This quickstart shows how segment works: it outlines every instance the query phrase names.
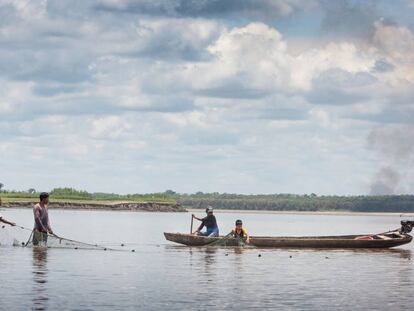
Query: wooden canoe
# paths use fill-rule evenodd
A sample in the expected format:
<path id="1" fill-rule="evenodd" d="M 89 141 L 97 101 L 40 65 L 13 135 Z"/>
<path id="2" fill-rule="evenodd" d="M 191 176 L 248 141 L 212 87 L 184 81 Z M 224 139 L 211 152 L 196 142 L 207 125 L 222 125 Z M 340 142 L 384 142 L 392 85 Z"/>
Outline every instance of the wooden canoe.
<path id="1" fill-rule="evenodd" d="M 412 236 L 408 234 L 401 234 L 398 230 L 391 232 L 374 235 L 357 235 L 335 236 L 305 237 L 277 237 L 255 236 L 250 237 L 250 243 L 249 245 L 262 248 L 335 248 L 339 249 L 346 248 L 365 248 L 369 249 L 376 248 L 390 248 L 406 244 L 411 242 Z M 177 233 L 164 233 L 165 238 L 169 241 L 189 246 L 207 246 L 211 243 L 216 242 L 224 237 L 208 237 Z M 223 241 L 224 246 L 239 246 L 239 240 L 232 238 L 227 238 Z M 363 237 L 372 237 L 372 239 L 360 239 Z"/>

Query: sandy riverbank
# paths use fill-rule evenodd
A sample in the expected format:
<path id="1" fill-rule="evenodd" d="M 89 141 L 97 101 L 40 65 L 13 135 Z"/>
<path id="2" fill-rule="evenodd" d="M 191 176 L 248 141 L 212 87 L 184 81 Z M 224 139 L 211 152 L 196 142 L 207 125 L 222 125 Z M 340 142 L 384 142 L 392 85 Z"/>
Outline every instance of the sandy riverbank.
<path id="1" fill-rule="evenodd" d="M 93 203 L 79 202 L 51 202 L 48 207 L 52 209 L 73 210 L 92 210 L 115 211 L 134 211 L 157 212 L 185 212 L 201 214 L 204 214 L 204 209 L 184 208 L 179 204 L 175 203 L 134 202 L 118 201 L 110 201 L 106 202 Z M 414 213 L 386 212 L 361 212 L 339 211 L 282 211 L 260 210 L 243 210 L 221 209 L 215 209 L 215 213 L 250 214 L 269 214 L 292 215 L 308 215 L 357 216 L 385 216 L 414 217 Z M 32 208 L 36 202 L 24 201 L 19 202 L 11 202 L 3 203 L 0 208 Z"/>

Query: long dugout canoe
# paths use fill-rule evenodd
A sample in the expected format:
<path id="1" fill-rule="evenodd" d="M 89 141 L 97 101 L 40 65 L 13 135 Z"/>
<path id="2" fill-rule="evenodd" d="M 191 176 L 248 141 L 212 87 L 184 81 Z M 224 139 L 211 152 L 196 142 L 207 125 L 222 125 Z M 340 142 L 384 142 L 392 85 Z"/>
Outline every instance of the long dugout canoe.
<path id="1" fill-rule="evenodd" d="M 335 236 L 305 237 L 277 237 L 255 236 L 251 236 L 249 245 L 262 248 L 335 248 L 339 249 L 346 248 L 364 248 L 368 249 L 379 248 L 388 248 L 395 247 L 412 242 L 412 236 L 405 233 L 401 233 L 397 231 L 390 232 L 376 235 L 357 235 Z M 209 237 L 178 233 L 164 233 L 165 238 L 169 241 L 189 246 L 207 246 L 210 244 L 217 245 L 222 238 L 224 246 L 239 246 L 240 240 L 235 238 Z"/>

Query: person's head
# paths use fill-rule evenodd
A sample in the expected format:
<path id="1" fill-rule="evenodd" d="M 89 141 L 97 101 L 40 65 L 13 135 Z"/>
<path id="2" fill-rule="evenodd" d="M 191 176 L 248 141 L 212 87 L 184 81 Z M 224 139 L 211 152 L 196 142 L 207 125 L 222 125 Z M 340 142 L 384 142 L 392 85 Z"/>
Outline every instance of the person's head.
<path id="1" fill-rule="evenodd" d="M 242 220 L 236 220 L 235 224 L 236 226 L 236 228 L 242 228 L 243 225 Z"/>
<path id="2" fill-rule="evenodd" d="M 42 192 L 39 197 L 40 201 L 40 203 L 44 204 L 48 204 L 49 200 L 49 194 L 46 192 Z"/>
<path id="3" fill-rule="evenodd" d="M 206 209 L 206 214 L 208 215 L 212 215 L 213 213 L 213 208 L 210 206 L 209 205 Z"/>

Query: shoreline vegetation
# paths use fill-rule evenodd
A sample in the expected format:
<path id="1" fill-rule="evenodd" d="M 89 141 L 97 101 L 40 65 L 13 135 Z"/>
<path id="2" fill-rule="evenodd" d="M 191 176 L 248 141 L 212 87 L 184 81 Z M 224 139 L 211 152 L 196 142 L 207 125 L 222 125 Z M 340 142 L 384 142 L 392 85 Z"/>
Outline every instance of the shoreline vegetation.
<path id="1" fill-rule="evenodd" d="M 250 214 L 267 214 L 290 215 L 320 215 L 345 216 L 382 216 L 405 217 L 414 217 L 414 213 L 409 212 L 405 213 L 397 212 L 363 212 L 341 211 L 288 211 L 266 210 L 240 210 L 232 209 L 234 210 L 220 209 L 216 209 L 215 212 L 216 214 L 225 213 Z M 203 211 L 203 209 L 191 208 L 187 208 L 187 212 L 192 213 L 199 213 Z"/>
<path id="2" fill-rule="evenodd" d="M 186 212 L 186 210 L 174 199 L 162 193 L 141 195 L 142 194 L 124 195 L 101 193 L 90 193 L 83 191 L 70 188 L 55 188 L 50 193 L 50 199 L 49 208 L 54 209 L 93 210 L 126 211 L 161 212 Z M 28 191 L 4 191 L 0 192 L 0 207 L 7 208 L 32 208 L 35 203 L 38 202 L 39 193 L 31 189 Z"/>
<path id="3" fill-rule="evenodd" d="M 178 194 L 177 200 L 180 204 L 188 209 L 193 208 L 204 208 L 210 205 L 217 209 L 224 210 L 263 211 L 286 212 L 314 212 L 337 213 L 352 213 L 356 212 L 361 213 L 414 213 L 414 195 L 395 195 L 373 196 L 319 196 L 315 194 L 306 194 L 302 195 L 294 194 L 277 194 L 255 195 L 224 194 L 216 193 L 197 193 L 192 195 L 184 194 Z"/>
<path id="4" fill-rule="evenodd" d="M 154 212 L 186 212 L 188 211 L 176 203 L 167 203 L 145 202 L 100 202 L 96 201 L 91 203 L 91 202 L 60 201 L 60 202 L 50 200 L 49 209 L 76 210 L 93 210 L 116 211 L 131 211 Z M 1 208 L 32 208 L 36 201 L 27 200 L 23 201 L 16 201 L 2 202 Z"/>
<path id="5" fill-rule="evenodd" d="M 50 207 L 62 209 L 109 210 L 151 211 L 158 212 L 185 212 L 189 209 L 204 209 L 209 205 L 218 210 L 229 211 L 239 211 L 252 212 L 257 211 L 280 212 L 315 212 L 336 214 L 341 213 L 414 213 L 414 195 L 359 196 L 319 196 L 315 194 L 282 194 L 248 195 L 220 193 L 208 193 L 198 192 L 194 194 L 182 194 L 169 190 L 161 193 L 141 194 L 130 194 L 124 195 L 109 193 L 92 193 L 71 188 L 55 188 L 50 192 L 51 200 Z M 26 191 L 0 191 L 0 206 L 6 208 L 22 208 L 31 207 L 38 199 L 39 193 L 32 189 Z"/>

